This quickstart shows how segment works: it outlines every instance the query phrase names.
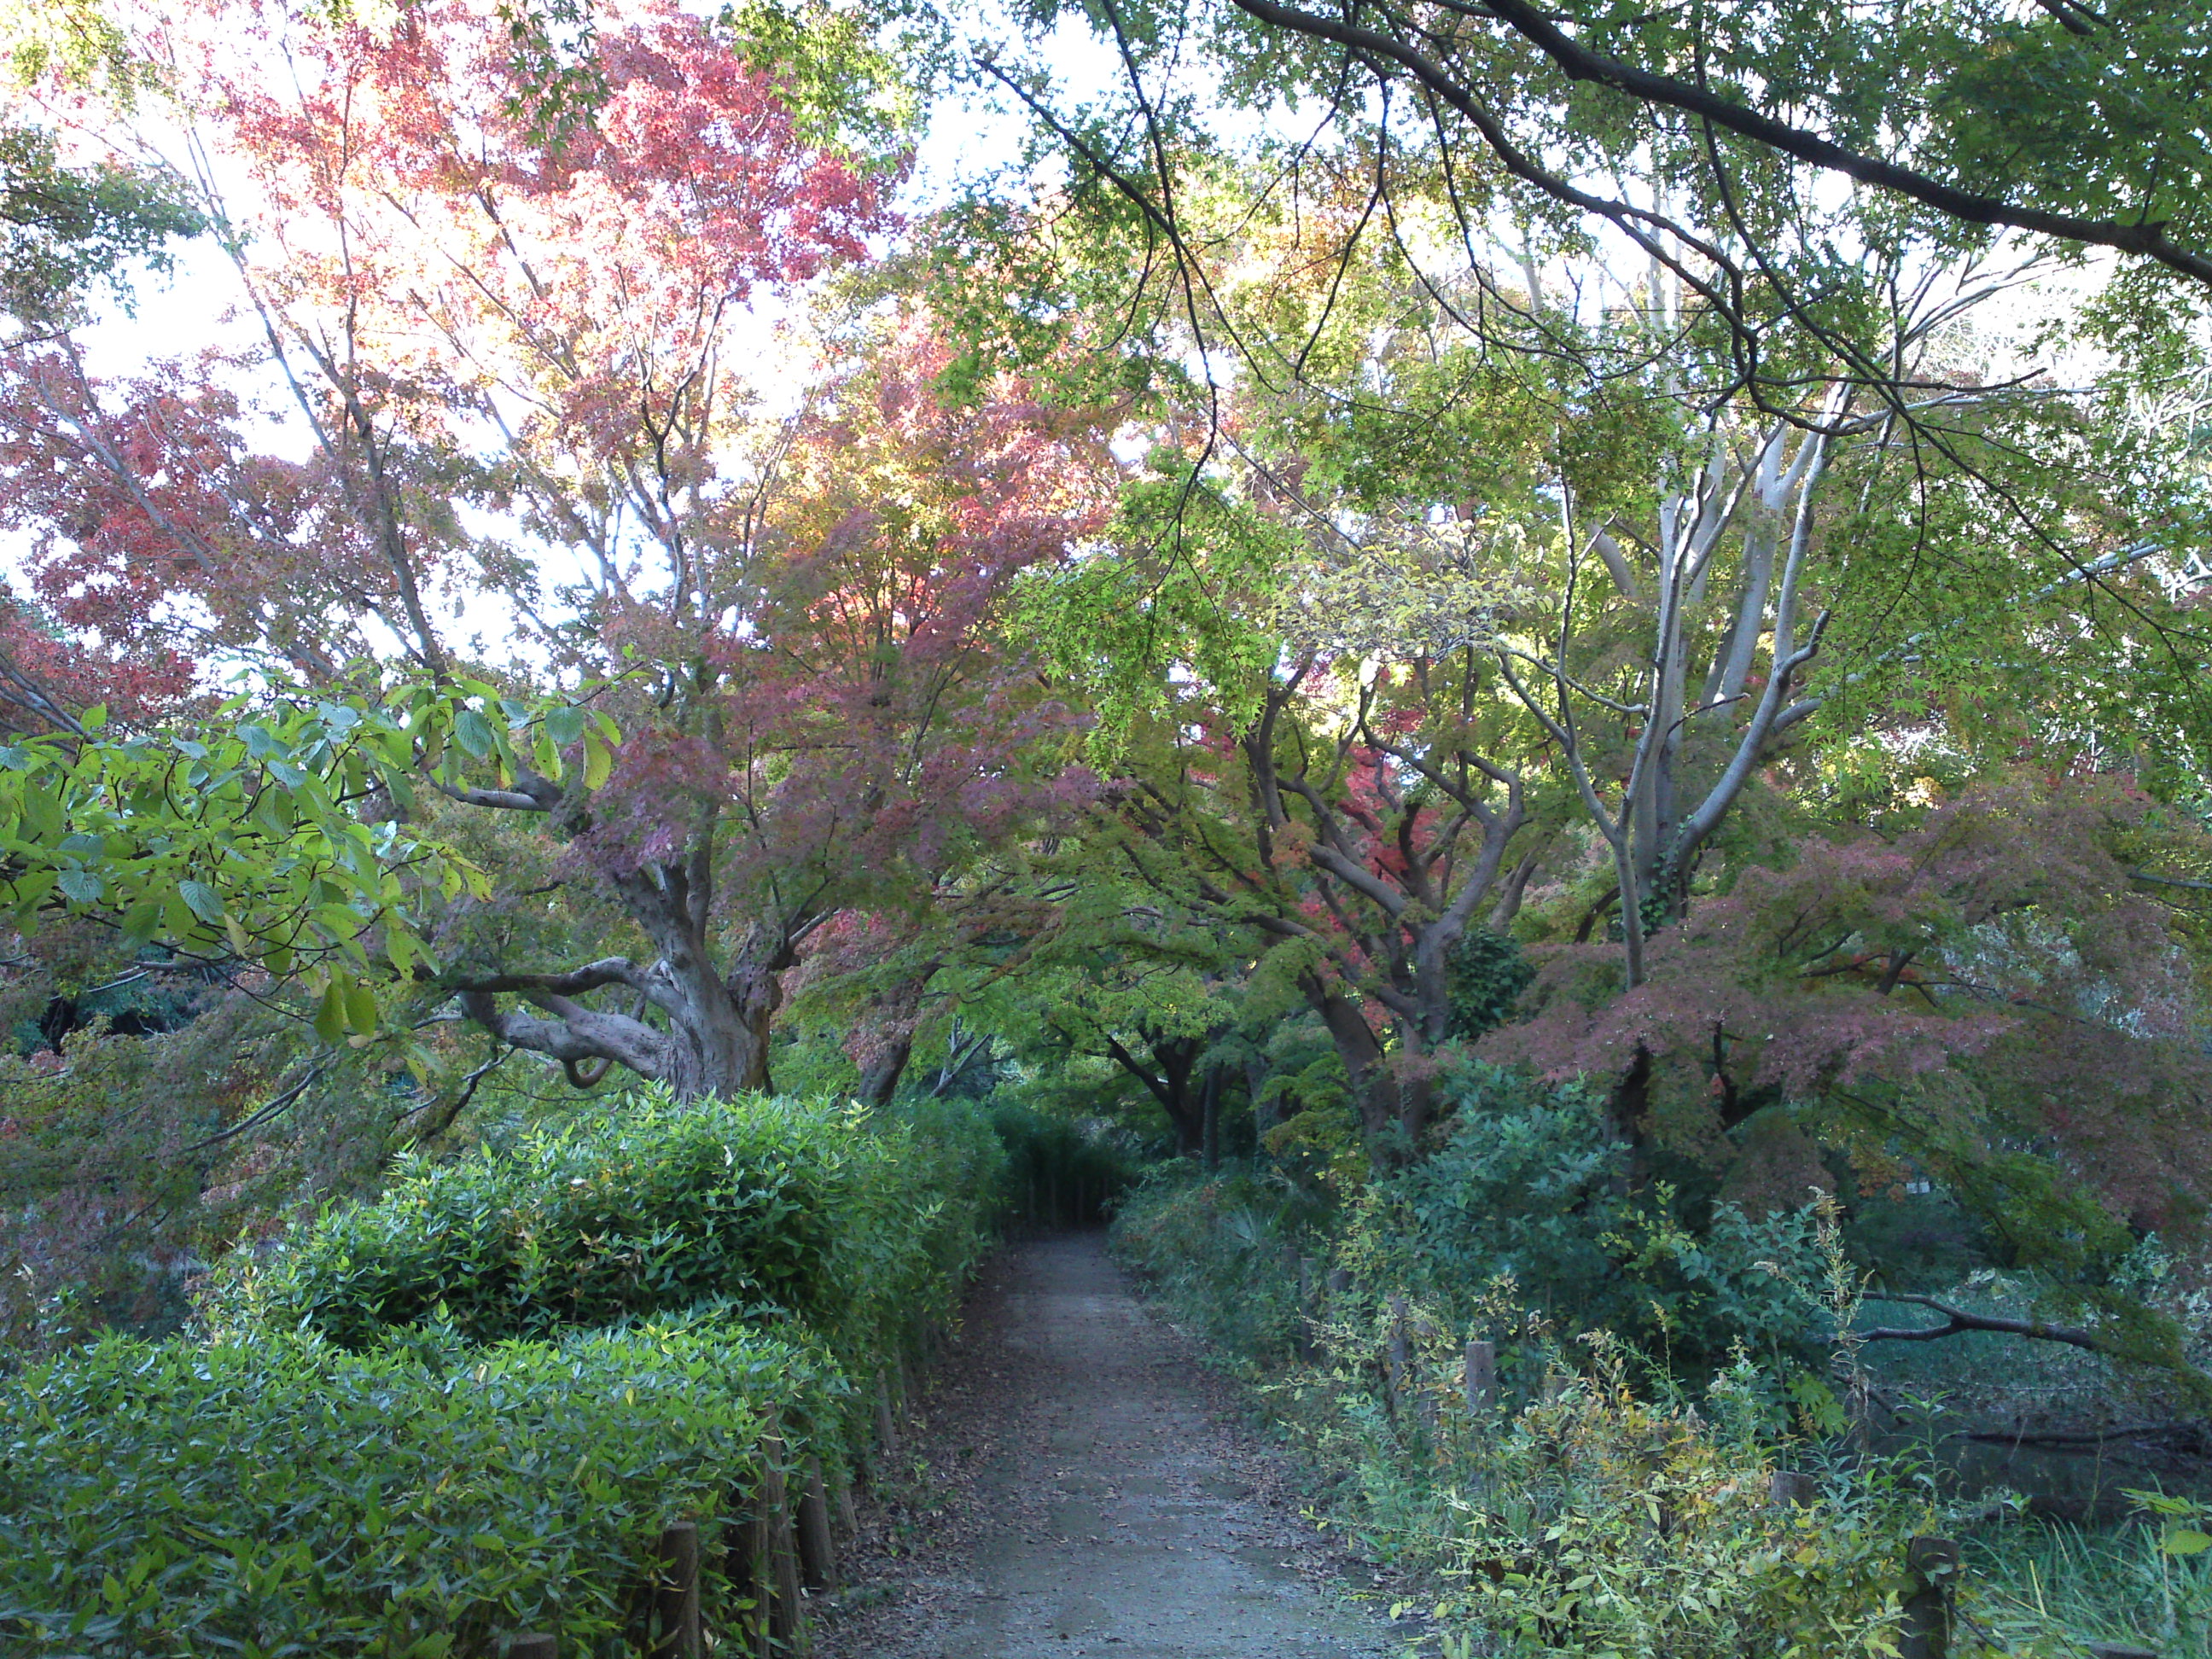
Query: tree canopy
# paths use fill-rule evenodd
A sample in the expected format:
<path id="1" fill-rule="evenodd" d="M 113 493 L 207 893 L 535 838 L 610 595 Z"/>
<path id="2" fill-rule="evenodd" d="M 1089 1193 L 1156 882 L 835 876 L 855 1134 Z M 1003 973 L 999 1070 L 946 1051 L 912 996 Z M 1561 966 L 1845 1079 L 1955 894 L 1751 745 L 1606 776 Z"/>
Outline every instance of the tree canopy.
<path id="1" fill-rule="evenodd" d="M 1812 1188 L 1940 1182 L 1990 1254 L 2045 1282 L 2112 1352 L 2173 1369 L 2176 1339 L 2120 1283 L 2144 1239 L 2198 1241 L 2207 1211 L 2212 761 L 2203 431 L 2208 241 L 2196 9 L 1766 7 L 1120 5 L 1082 10 L 1109 83 L 1075 101 L 1055 82 L 1079 14 L 1043 5 L 988 49 L 980 12 L 412 1 L 380 10 L 199 0 L 55 15 L 15 44 L 19 84 L 0 139 L 0 283 L 15 331 L 1 356 L 0 959 L 50 1126 L 98 1117 L 66 1085 L 105 1043 L 168 1041 L 219 1014 L 258 1034 L 173 1109 L 132 1098 L 211 1193 L 253 1176 L 309 1196 L 514 1103 L 633 1077 L 690 1099 L 802 1083 L 877 1102 L 969 1089 L 1116 1114 L 1213 1163 L 1234 1146 L 1313 1183 L 1394 1181 L 1465 1129 L 1472 1065 L 1589 1093 L 1628 1183 L 1790 1209 Z M 132 368 L 102 354 L 116 300 L 186 240 L 216 325 Z M 963 97 L 1026 124 L 1027 165 L 916 190 L 917 142 Z M 131 1036 L 95 994 L 133 975 L 175 994 Z"/>

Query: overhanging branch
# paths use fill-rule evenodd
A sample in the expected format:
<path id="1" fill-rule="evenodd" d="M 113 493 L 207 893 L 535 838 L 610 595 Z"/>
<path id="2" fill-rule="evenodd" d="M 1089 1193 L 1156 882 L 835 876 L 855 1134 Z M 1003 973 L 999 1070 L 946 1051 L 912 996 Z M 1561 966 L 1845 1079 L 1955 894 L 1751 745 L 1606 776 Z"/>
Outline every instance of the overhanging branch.
<path id="1" fill-rule="evenodd" d="M 1881 1327 L 1856 1333 L 1859 1341 L 1929 1341 L 1972 1332 L 1984 1332 L 2055 1342 L 2108 1355 L 2112 1349 L 2093 1332 L 2079 1328 L 2051 1325 L 2039 1321 L 1980 1314 L 1960 1309 L 1924 1294 L 1897 1292 L 1867 1292 L 1868 1299 L 1923 1306 L 1945 1316 L 1946 1324 L 1929 1327 Z"/>

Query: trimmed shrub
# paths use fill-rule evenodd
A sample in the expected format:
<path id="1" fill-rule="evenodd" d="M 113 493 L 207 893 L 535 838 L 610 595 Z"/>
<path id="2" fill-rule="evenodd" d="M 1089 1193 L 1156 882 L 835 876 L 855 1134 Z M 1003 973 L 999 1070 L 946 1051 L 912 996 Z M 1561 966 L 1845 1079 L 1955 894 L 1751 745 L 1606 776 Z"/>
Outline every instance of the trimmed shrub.
<path id="1" fill-rule="evenodd" d="M 870 1121 L 854 1110 L 760 1097 L 684 1103 L 648 1090 L 592 1115 L 527 1133 L 512 1149 L 404 1168 L 378 1201 L 332 1210 L 258 1262 L 241 1262 L 224 1274 L 210 1306 L 217 1328 L 310 1330 L 347 1349 L 367 1350 L 392 1328 L 440 1324 L 475 1342 L 533 1337 L 721 1300 L 757 1319 L 799 1318 L 850 1366 L 875 1359 L 951 1294 L 980 1245 L 997 1170 L 987 1128 Z"/>
<path id="2" fill-rule="evenodd" d="M 568 1655 L 640 1652 L 655 1543 L 672 1520 L 701 1521 L 709 1621 L 730 1612 L 718 1526 L 758 1483 L 761 1424 L 775 1412 L 790 1456 L 848 1463 L 866 1413 L 846 1378 L 886 1365 L 926 1318 L 945 1316 L 985 1242 L 1002 1182 L 1004 1150 L 979 1113 L 945 1111 L 900 1119 L 759 1098 L 683 1103 L 652 1091 L 526 1135 L 513 1150 L 403 1168 L 381 1200 L 328 1212 L 264 1257 L 227 1263 L 208 1305 L 212 1340 L 149 1344 L 117 1338 L 27 1368 L 0 1386 L 0 1652 L 64 1659 L 178 1659 L 204 1655 L 422 1659 L 489 1653 L 501 1630 L 553 1629 Z"/>
<path id="3" fill-rule="evenodd" d="M 7 1439 L 0 1463 L 0 1648 L 10 1654 L 185 1659 L 186 1656 L 301 1654 L 413 1659 L 491 1651 L 495 1632 L 529 1627 L 559 1632 L 564 1653 L 617 1654 L 641 1632 L 638 1597 L 661 1528 L 678 1516 L 701 1520 L 708 1562 L 720 1563 L 714 1527 L 759 1480 L 759 1432 L 766 1403 L 781 1404 L 798 1456 L 808 1423 L 833 1420 L 843 1382 L 821 1353 L 793 1342 L 696 1320 L 471 1349 L 434 1332 L 380 1352 L 352 1355 L 311 1336 L 194 1346 L 114 1339 L 31 1368 L 0 1388 Z M 729 1588 L 710 1574 L 704 1593 L 717 1609 Z"/>

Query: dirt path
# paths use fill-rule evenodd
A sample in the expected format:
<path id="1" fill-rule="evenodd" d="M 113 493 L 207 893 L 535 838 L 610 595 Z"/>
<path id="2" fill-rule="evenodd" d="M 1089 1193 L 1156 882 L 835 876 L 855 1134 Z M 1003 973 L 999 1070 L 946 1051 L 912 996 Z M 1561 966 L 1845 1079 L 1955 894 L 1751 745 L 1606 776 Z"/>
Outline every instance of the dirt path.
<path id="1" fill-rule="evenodd" d="M 1363 1659 L 1404 1651 L 1384 1620 L 1347 1602 L 1334 1589 L 1339 1563 L 1289 1504 L 1284 1469 L 1224 1419 L 1214 1389 L 1182 1340 L 1140 1307 L 1097 1234 L 1035 1241 L 1008 1253 L 981 1284 L 961 1340 L 932 1388 L 896 1494 L 875 1514 L 820 1650 L 826 1659 L 1039 1659 L 1089 1654 L 1126 1659 Z"/>

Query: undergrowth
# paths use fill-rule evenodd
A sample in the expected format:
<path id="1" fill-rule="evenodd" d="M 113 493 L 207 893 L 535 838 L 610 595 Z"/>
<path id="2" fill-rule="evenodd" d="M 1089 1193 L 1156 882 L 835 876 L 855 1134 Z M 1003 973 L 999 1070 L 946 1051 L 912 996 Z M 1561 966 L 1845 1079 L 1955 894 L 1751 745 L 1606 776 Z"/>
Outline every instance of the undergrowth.
<path id="1" fill-rule="evenodd" d="M 1564 1654 L 1610 1659 L 1889 1659 L 1906 1639 L 1907 1548 L 1922 1535 L 1970 1538 L 1952 1654 L 2080 1655 L 2088 1639 L 2144 1641 L 2167 1656 L 2206 1652 L 2203 1534 L 2185 1505 L 2146 1528 L 2104 1536 L 2044 1534 L 2057 1559 L 2042 1565 L 1972 1533 L 1976 1512 L 1948 1504 L 1925 1455 L 1872 1454 L 1854 1398 L 1856 1277 L 1843 1255 L 1832 1212 L 1748 1224 L 1686 1262 L 1686 1249 L 1618 1226 L 1577 1271 L 1610 1273 L 1615 1307 L 1644 1292 L 1668 1316 L 1626 1322 L 1638 1340 L 1565 1317 L 1507 1272 L 1510 1254 L 1434 1248 L 1439 1222 L 1406 1197 L 1443 1182 L 1388 1182 L 1334 1209 L 1277 1174 L 1241 1170 L 1209 1180 L 1182 1166 L 1159 1173 L 1124 1202 L 1115 1245 L 1249 1383 L 1288 1440 L 1333 1484 L 1334 1522 L 1419 1583 L 1449 1656 Z M 1494 1395 L 1469 1400 L 1469 1340 L 1490 1342 L 1498 1370 Z M 1538 1229 L 1559 1218 L 1540 1191 L 1519 1204 Z M 1554 1256 L 1573 1264 L 1580 1243 L 1553 1227 Z M 1723 1346 L 1722 1333 L 1748 1309 L 1745 1337 Z M 1492 1236 L 1516 1224 L 1483 1215 Z"/>

